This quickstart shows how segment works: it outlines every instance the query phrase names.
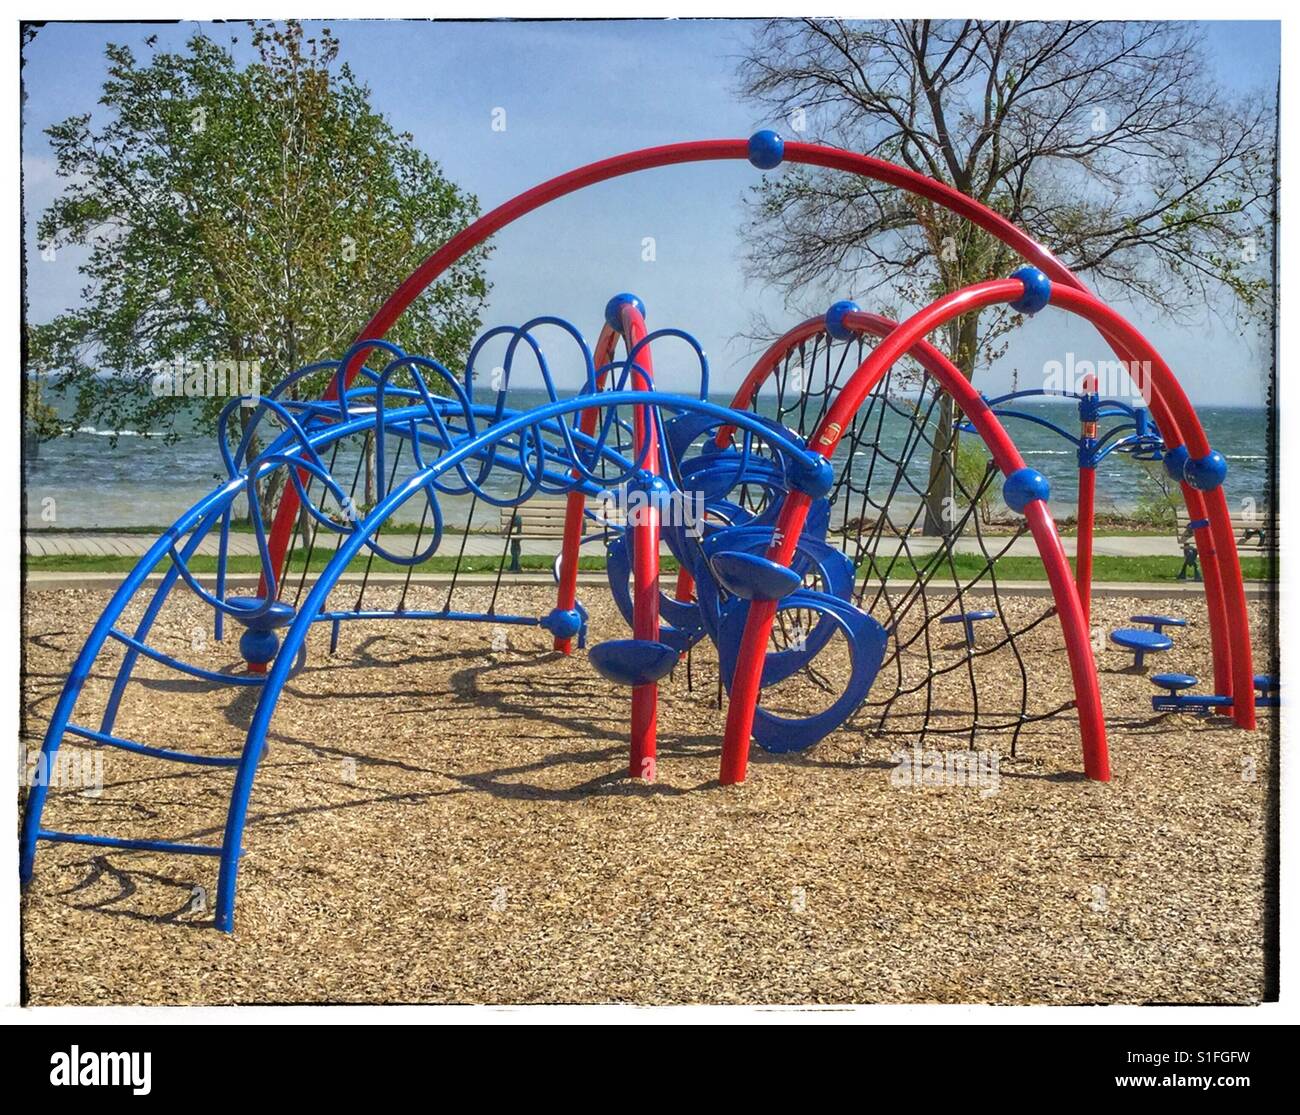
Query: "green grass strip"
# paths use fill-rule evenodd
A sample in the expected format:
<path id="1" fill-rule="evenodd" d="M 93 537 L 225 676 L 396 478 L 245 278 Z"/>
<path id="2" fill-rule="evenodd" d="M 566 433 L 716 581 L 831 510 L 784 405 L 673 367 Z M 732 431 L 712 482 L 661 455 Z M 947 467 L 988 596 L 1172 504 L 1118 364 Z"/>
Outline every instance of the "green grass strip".
<path id="1" fill-rule="evenodd" d="M 1175 583 L 1182 559 L 1170 556 L 1118 557 L 1094 556 L 1093 578 L 1095 582 Z M 28 556 L 24 563 L 29 572 L 126 573 L 135 567 L 138 559 L 124 556 Z M 996 561 L 996 573 L 1002 579 L 1016 581 L 1039 581 L 1047 579 L 1040 559 L 1032 556 L 1007 556 Z M 461 572 L 495 574 L 500 564 L 499 556 L 465 556 L 460 563 Z M 979 555 L 954 554 L 950 565 L 958 577 L 973 578 L 985 565 Z M 455 555 L 436 555 L 417 566 L 414 573 L 452 573 L 458 566 Z M 1268 559 L 1257 556 L 1241 558 L 1242 574 L 1248 580 L 1264 580 L 1269 576 Z M 230 556 L 227 567 L 229 573 L 259 573 L 261 568 L 257 556 Z M 524 554 L 519 562 L 524 571 L 551 571 L 553 556 Z M 210 574 L 216 571 L 216 557 L 195 556 L 189 564 L 193 573 Z M 911 579 L 915 574 L 915 565 L 900 558 L 889 571 L 890 579 Z M 371 572 L 405 573 L 408 567 L 374 557 Z M 605 567 L 604 556 L 583 556 L 578 567 L 585 571 L 602 571 Z M 310 571 L 319 572 L 329 563 L 330 553 L 314 553 Z M 302 557 L 294 555 L 287 578 L 294 580 L 302 571 Z M 362 572 L 368 559 L 363 555 L 350 562 L 349 572 Z M 666 556 L 661 565 L 665 572 L 676 572 L 677 563 Z M 946 561 L 935 576 L 948 578 Z M 162 560 L 156 570 L 165 571 L 169 559 Z"/>

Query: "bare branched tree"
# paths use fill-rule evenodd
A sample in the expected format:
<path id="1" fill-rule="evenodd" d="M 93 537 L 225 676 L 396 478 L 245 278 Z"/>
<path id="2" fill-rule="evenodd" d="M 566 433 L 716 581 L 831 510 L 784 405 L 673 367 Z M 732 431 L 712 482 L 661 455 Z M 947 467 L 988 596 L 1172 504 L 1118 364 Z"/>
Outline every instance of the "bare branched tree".
<path id="1" fill-rule="evenodd" d="M 1272 177 L 1273 108 L 1266 97 L 1231 97 L 1210 79 L 1208 53 L 1196 28 L 1174 23 L 903 21 L 860 23 L 808 20 L 767 22 L 739 68 L 743 93 L 785 120 L 799 137 L 881 157 L 947 183 L 1010 218 L 1111 298 L 1137 298 L 1178 320 L 1193 321 L 1211 307 L 1219 314 L 1248 315 L 1268 311 L 1265 228 Z M 784 291 L 788 305 L 805 311 L 848 288 L 874 306 L 919 305 L 963 285 L 1008 273 L 1018 259 L 994 237 L 941 208 L 886 185 L 816 168 L 788 166 L 755 190 L 749 274 Z M 968 377 L 999 353 L 999 340 L 1016 321 L 1008 311 L 986 310 L 953 321 L 947 339 L 951 357 Z M 927 533 L 943 533 L 939 504 L 954 450 L 932 461 L 936 505 L 927 516 Z M 954 441 L 941 429 L 938 445 Z"/>

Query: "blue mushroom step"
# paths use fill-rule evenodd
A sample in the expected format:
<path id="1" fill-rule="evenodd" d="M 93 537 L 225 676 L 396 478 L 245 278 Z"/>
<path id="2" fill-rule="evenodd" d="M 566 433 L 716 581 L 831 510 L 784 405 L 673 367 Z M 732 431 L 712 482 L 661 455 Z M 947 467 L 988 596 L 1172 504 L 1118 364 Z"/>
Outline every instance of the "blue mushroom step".
<path id="1" fill-rule="evenodd" d="M 1153 675 L 1150 680 L 1154 686 L 1164 691 L 1151 699 L 1153 710 L 1158 712 L 1195 711 L 1203 711 L 1203 707 L 1194 695 L 1184 695 L 1183 691 L 1190 689 L 1198 684 L 1199 680 L 1195 675 L 1176 673 L 1164 673 Z"/>
<path id="2" fill-rule="evenodd" d="M 1198 680 L 1194 675 L 1170 673 L 1153 675 L 1150 679 L 1155 686 L 1164 692 L 1152 698 L 1152 708 L 1158 712 L 1189 712 L 1202 716 L 1218 711 L 1225 713 L 1234 706 L 1234 697 L 1221 694 L 1199 694 L 1184 692 L 1197 684 Z M 1276 708 L 1279 703 L 1277 678 L 1267 675 L 1257 675 L 1253 680 L 1257 692 L 1254 703 L 1257 708 Z"/>
<path id="3" fill-rule="evenodd" d="M 588 652 L 590 661 L 599 675 L 614 683 L 629 686 L 637 686 L 655 683 L 670 673 L 678 661 L 679 653 L 676 648 L 665 643 L 651 640 L 624 639 L 603 642 L 592 646 Z"/>
<path id="4" fill-rule="evenodd" d="M 941 617 L 940 622 L 944 624 L 951 624 L 960 623 L 964 625 L 966 647 L 974 648 L 975 644 L 975 623 L 996 618 L 996 613 L 991 610 L 977 610 L 963 613 L 958 613 Z"/>
<path id="5" fill-rule="evenodd" d="M 1146 654 L 1166 651 L 1172 648 L 1174 642 L 1168 635 L 1151 630 L 1139 629 L 1119 629 L 1111 633 L 1110 638 L 1115 645 L 1134 653 L 1134 669 L 1143 669 Z"/>
<path id="6" fill-rule="evenodd" d="M 1141 624 L 1150 625 L 1156 633 L 1162 633 L 1165 627 L 1172 627 L 1181 628 L 1187 626 L 1187 620 L 1177 617 L 1153 614 L 1130 615 L 1130 622 Z"/>
<path id="7" fill-rule="evenodd" d="M 1204 695 L 1184 692 L 1197 684 L 1199 679 L 1191 674 L 1168 673 L 1154 675 L 1150 679 L 1155 686 L 1165 691 L 1151 699 L 1152 709 L 1158 712 L 1190 712 L 1198 716 L 1205 716 L 1217 710 L 1226 713 L 1233 705 L 1234 701 L 1230 696 L 1215 694 Z"/>
<path id="8" fill-rule="evenodd" d="M 718 581 L 728 592 L 743 599 L 773 601 L 782 599 L 801 587 L 802 577 L 798 572 L 762 556 L 741 551 L 723 551 L 710 558 L 710 567 Z"/>

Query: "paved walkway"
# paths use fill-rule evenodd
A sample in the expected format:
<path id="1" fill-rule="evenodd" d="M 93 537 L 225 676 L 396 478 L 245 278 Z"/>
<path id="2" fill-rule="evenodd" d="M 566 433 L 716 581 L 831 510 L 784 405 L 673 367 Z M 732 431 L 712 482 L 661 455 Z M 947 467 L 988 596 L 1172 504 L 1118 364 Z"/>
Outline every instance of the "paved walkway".
<path id="1" fill-rule="evenodd" d="M 155 541 L 154 536 L 139 534 L 34 530 L 24 534 L 24 552 L 30 556 L 141 557 Z M 1094 538 L 1094 555 L 1123 557 L 1182 556 L 1182 548 L 1172 535 L 1119 535 Z M 505 539 L 499 534 L 477 533 L 467 537 L 464 552 L 468 556 L 497 556 L 505 550 Z M 560 551 L 559 538 L 526 538 L 522 540 L 522 553 L 532 555 L 554 555 Z M 230 555 L 256 556 L 258 550 L 254 534 L 232 531 L 229 544 Z M 414 553 L 418 536 L 411 534 L 384 535 L 382 546 L 394 554 Z M 1007 552 L 1009 556 L 1036 556 L 1037 551 L 1031 536 L 1016 538 Z M 919 555 L 934 551 L 940 540 L 918 536 L 908 540 L 911 553 Z M 980 553 L 980 540 L 965 536 L 955 546 L 956 552 Z M 213 533 L 200 544 L 198 554 L 216 556 L 219 540 Z M 450 555 L 459 552 L 459 535 L 446 536 L 440 552 Z M 997 553 L 1006 542 L 997 536 L 988 536 L 984 541 L 991 553 Z M 884 557 L 898 549 L 897 541 L 882 541 L 877 555 Z M 1075 555 L 1076 541 L 1072 536 L 1061 539 L 1068 556 Z M 323 535 L 318 540 L 318 547 L 326 551 L 334 549 L 334 542 Z M 585 552 L 597 553 L 598 545 L 589 542 Z M 427 546 L 427 533 L 420 545 Z"/>
<path id="2" fill-rule="evenodd" d="M 143 534 L 57 531 L 27 531 L 24 536 L 24 552 L 30 556 L 70 556 L 137 557 L 143 556 L 156 540 L 155 536 Z M 474 534 L 467 537 L 464 553 L 469 556 L 498 556 L 506 549 L 504 536 L 495 534 Z M 228 553 L 233 556 L 256 556 L 258 552 L 256 538 L 252 533 L 232 532 L 229 537 Z M 383 535 L 382 546 L 391 553 L 408 555 L 416 551 L 416 534 Z M 523 539 L 522 553 L 552 555 L 559 552 L 559 539 Z M 197 551 L 200 555 L 217 556 L 220 538 L 214 531 L 200 543 Z M 440 553 L 453 554 L 459 551 L 459 535 L 449 533 L 444 539 Z M 317 540 L 318 551 L 330 552 L 337 542 L 323 531 Z M 420 541 L 420 549 L 427 548 L 429 537 L 427 532 Z"/>

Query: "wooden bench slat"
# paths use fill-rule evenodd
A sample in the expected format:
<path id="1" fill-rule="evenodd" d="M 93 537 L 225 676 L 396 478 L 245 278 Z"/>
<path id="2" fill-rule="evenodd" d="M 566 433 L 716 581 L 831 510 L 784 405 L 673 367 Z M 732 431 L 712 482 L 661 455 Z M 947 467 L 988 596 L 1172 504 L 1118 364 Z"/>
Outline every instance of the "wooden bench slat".
<path id="1" fill-rule="evenodd" d="M 559 537 L 563 535 L 567 511 L 567 498 L 538 497 L 517 507 L 503 507 L 499 509 L 499 529 L 502 534 L 512 534 L 516 537 Z M 584 516 L 583 534 L 601 530 L 601 523 L 591 518 L 591 513 L 600 516 L 604 511 L 606 520 L 613 525 L 621 525 L 624 517 L 618 509 L 604 507 L 600 502 L 589 499 L 584 503 L 588 515 Z"/>
<path id="2" fill-rule="evenodd" d="M 1271 550 L 1276 548 L 1279 529 L 1279 519 L 1271 513 L 1257 513 L 1253 515 L 1234 514 L 1229 516 L 1230 525 L 1239 549 Z M 1184 537 L 1188 535 L 1192 518 L 1184 508 L 1178 508 L 1176 512 L 1176 522 L 1180 536 Z"/>

